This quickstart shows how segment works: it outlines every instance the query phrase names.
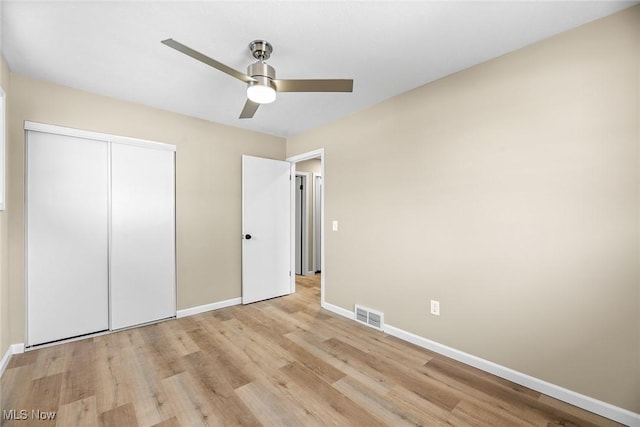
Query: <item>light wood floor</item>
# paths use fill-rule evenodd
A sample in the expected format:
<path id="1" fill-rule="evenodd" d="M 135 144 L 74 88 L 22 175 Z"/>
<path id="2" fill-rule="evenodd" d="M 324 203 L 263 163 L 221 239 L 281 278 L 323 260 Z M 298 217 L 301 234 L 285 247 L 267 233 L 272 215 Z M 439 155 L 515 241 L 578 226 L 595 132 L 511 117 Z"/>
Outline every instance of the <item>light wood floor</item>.
<path id="1" fill-rule="evenodd" d="M 30 421 L 5 420 L 2 426 L 197 426 L 206 425 L 375 426 L 379 425 L 468 426 L 607 426 L 615 423 L 430 352 L 320 309 L 318 277 L 298 280 L 297 294 L 244 306 L 238 306 L 33 351 L 13 357 L 1 380 L 2 410 L 26 410 L 30 419 L 33 410 L 57 412 L 55 421 Z"/>

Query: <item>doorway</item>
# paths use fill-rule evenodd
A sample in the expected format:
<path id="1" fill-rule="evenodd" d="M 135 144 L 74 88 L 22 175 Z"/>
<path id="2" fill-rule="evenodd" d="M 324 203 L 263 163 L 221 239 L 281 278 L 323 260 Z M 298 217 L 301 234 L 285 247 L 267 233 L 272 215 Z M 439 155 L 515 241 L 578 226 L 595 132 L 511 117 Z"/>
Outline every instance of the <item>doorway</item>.
<path id="1" fill-rule="evenodd" d="M 292 182 L 292 200 L 296 202 L 292 204 L 292 218 L 296 218 L 292 225 L 292 247 L 296 249 L 292 251 L 292 263 L 295 267 L 296 276 L 292 277 L 294 283 L 296 277 L 303 279 L 316 276 L 320 278 L 320 304 L 324 305 L 325 274 L 324 259 L 324 192 L 323 180 L 324 176 L 324 150 L 322 149 L 287 158 L 291 164 L 292 174 L 297 179 Z"/>

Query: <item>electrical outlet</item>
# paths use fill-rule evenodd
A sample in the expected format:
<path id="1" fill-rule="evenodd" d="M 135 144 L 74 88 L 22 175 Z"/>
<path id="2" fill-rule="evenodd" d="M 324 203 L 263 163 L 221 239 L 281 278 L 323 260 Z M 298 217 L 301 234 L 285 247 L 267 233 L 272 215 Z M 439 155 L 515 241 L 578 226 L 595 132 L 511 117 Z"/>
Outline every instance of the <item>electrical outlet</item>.
<path id="1" fill-rule="evenodd" d="M 432 315 L 436 315 L 439 316 L 440 314 L 440 305 L 439 301 L 433 300 L 431 300 L 430 303 L 430 312 Z"/>

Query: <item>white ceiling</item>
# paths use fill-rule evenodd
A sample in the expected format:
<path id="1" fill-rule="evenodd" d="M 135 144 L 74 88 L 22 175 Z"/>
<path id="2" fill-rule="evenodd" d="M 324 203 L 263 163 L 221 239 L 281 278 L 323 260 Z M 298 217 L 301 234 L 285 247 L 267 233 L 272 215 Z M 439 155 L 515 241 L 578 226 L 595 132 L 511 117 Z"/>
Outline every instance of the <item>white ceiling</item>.
<path id="1" fill-rule="evenodd" d="M 12 72 L 113 97 L 230 125 L 281 136 L 289 136 L 347 115 L 424 84 L 638 3 L 610 1 L 585 2 L 579 1 L 464 2 L 440 1 L 418 2 L 290 1 L 286 2 L 142 1 L 109 2 L 105 1 L 5 1 L 1 3 L 1 50 Z M 267 39 L 275 49 L 268 63 L 276 68 L 278 78 L 354 78 L 354 92 L 350 94 L 306 93 L 280 93 L 275 103 L 261 106 L 253 119 L 237 119 L 246 98 L 245 84 L 161 44 L 165 38 L 172 38 L 243 72 L 253 60 L 247 47 L 253 39 Z"/>

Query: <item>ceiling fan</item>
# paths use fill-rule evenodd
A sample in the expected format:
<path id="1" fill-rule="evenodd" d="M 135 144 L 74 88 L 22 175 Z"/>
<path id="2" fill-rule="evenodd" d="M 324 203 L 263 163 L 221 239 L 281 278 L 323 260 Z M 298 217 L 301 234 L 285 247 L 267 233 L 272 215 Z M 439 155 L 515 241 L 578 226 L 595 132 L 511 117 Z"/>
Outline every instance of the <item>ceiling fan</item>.
<path id="1" fill-rule="evenodd" d="M 353 79 L 312 79 L 280 80 L 275 78 L 275 69 L 264 62 L 269 59 L 273 50 L 272 45 L 264 40 L 255 40 L 249 44 L 249 48 L 256 62 L 248 66 L 246 74 L 236 70 L 184 45 L 172 39 L 167 39 L 160 42 L 174 49 L 242 81 L 247 83 L 247 100 L 239 117 L 241 119 L 252 118 L 260 105 L 273 102 L 276 98 L 276 92 L 353 92 Z"/>

